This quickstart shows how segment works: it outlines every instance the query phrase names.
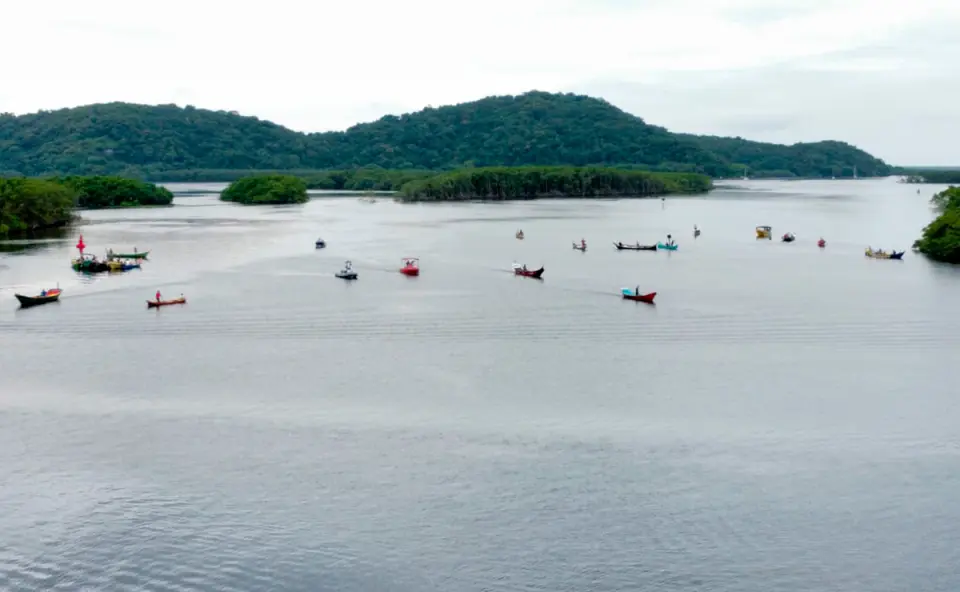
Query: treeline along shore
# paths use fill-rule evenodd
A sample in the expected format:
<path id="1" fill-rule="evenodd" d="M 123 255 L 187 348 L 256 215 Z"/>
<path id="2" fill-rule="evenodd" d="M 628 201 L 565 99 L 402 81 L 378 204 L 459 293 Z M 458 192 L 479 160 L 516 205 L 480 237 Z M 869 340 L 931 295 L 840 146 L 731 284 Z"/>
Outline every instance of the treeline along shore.
<path id="1" fill-rule="evenodd" d="M 950 263 L 960 263 L 960 187 L 951 187 L 937 194 L 932 198 L 931 202 L 940 215 L 924 229 L 922 236 L 913 246 L 922 253 L 935 260 Z"/>
<path id="2" fill-rule="evenodd" d="M 516 200 L 543 198 L 637 197 L 657 196 L 666 194 L 703 193 L 713 188 L 709 176 L 693 173 L 665 173 L 593 167 L 493 167 L 461 170 L 438 174 L 408 182 L 401 187 L 400 199 L 406 201 Z"/>
<path id="3" fill-rule="evenodd" d="M 0 177 L 0 238 L 28 234 L 52 228 L 65 226 L 75 218 L 74 209 L 95 209 L 170 205 L 174 195 L 168 190 L 151 183 L 111 176 L 65 176 L 44 178 Z"/>

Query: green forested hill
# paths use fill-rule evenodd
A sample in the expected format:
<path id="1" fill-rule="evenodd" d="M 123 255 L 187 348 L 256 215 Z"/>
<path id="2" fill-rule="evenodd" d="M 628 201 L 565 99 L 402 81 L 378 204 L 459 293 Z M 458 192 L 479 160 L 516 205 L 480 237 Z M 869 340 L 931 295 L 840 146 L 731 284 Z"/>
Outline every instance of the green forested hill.
<path id="1" fill-rule="evenodd" d="M 858 176 L 886 176 L 891 174 L 891 167 L 868 153 L 844 142 L 828 141 L 783 145 L 750 141 L 739 138 L 677 134 L 715 154 L 727 162 L 742 166 L 750 177 L 854 177 L 854 166 Z"/>
<path id="2" fill-rule="evenodd" d="M 356 125 L 343 132 L 303 134 L 266 121 L 231 113 L 170 105 L 150 106 L 121 103 L 101 104 L 19 116 L 0 114 L 0 175 L 103 174 L 148 177 L 171 171 L 269 171 L 350 169 L 369 165 L 386 169 L 452 169 L 466 166 L 591 165 L 621 166 L 666 171 L 697 171 L 716 176 L 736 175 L 746 165 L 751 176 L 841 176 L 856 164 L 860 175 L 888 174 L 886 164 L 840 141 L 785 146 L 734 139 L 673 134 L 598 99 L 579 95 L 532 92 L 523 95 L 491 97 L 463 104 L 433 108 Z"/>

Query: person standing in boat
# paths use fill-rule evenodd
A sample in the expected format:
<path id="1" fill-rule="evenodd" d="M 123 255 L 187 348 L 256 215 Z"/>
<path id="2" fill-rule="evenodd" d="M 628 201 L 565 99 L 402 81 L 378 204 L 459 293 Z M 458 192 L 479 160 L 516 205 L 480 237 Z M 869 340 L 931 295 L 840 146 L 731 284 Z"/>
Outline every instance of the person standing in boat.
<path id="1" fill-rule="evenodd" d="M 156 301 L 159 302 L 161 301 L 161 293 L 158 289 L 155 296 L 156 297 Z"/>
<path id="2" fill-rule="evenodd" d="M 667 236 L 667 240 L 666 244 L 669 246 L 673 246 L 674 244 L 674 240 L 672 239 L 672 235 L 668 234 Z"/>

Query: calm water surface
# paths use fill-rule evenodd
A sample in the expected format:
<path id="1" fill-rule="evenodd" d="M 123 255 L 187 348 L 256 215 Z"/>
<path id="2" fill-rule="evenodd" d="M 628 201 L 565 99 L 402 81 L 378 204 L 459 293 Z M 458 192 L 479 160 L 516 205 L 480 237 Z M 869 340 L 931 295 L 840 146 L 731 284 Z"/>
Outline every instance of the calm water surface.
<path id="1" fill-rule="evenodd" d="M 409 205 L 336 197 L 287 208 L 222 205 L 213 196 L 179 196 L 175 208 L 89 212 L 71 237 L 0 255 L 0 570 L 0 590 L 183 590 L 614 591 L 944 591 L 960 590 L 960 409 L 954 369 L 960 354 L 960 269 L 930 263 L 908 249 L 932 215 L 926 202 L 932 190 L 883 181 L 748 182 L 697 199 Z M 90 251 L 150 249 L 150 261 L 138 272 L 84 280 L 67 266 L 80 231 Z M 19 311 L 12 295 L 58 283 L 66 290 L 61 303 Z M 681 245 L 677 253 L 615 252 L 612 240 L 655 242 L 670 231 Z M 156 291 L 189 298 L 187 306 L 147 311 L 143 302 Z M 798 235 L 794 244 L 753 239 L 759 223 Z M 866 260 L 865 246 L 909 250 L 903 262 Z M 621 301 L 620 287 L 658 291 L 656 306 Z M 511 276 L 514 261 L 547 268 L 542 282 Z M 396 270 L 403 256 L 421 257 L 422 277 L 404 278 Z M 351 259 L 361 278 L 350 284 L 332 277 L 345 259 Z M 586 254 L 570 249 L 583 236 L 590 244 Z M 317 235 L 331 246 L 315 252 Z"/>

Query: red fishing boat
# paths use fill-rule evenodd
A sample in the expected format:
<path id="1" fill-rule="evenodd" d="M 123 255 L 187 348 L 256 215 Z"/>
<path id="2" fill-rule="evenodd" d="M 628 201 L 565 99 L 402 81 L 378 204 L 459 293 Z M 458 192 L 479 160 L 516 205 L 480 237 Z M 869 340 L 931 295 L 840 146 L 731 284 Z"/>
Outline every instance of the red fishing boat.
<path id="1" fill-rule="evenodd" d="M 419 266 L 419 259 L 414 257 L 408 258 L 403 258 L 403 265 L 400 269 L 401 273 L 408 276 L 418 276 L 420 271 Z"/>
<path id="2" fill-rule="evenodd" d="M 640 294 L 638 290 L 634 290 L 627 288 L 622 288 L 622 295 L 623 299 L 648 303 L 653 303 L 658 292 L 653 292 L 645 294 Z"/>
<path id="3" fill-rule="evenodd" d="M 826 244 L 826 241 L 822 238 L 821 237 L 818 241 L 818 247 L 823 248 L 825 248 Z"/>
<path id="4" fill-rule="evenodd" d="M 541 279 L 541 277 L 544 272 L 544 267 L 534 270 L 530 270 L 524 265 L 522 266 L 515 263 L 513 267 L 515 275 L 526 277 L 529 277 L 537 279 Z"/>

